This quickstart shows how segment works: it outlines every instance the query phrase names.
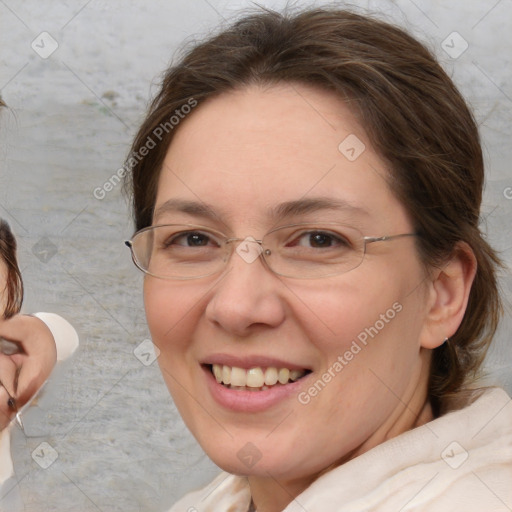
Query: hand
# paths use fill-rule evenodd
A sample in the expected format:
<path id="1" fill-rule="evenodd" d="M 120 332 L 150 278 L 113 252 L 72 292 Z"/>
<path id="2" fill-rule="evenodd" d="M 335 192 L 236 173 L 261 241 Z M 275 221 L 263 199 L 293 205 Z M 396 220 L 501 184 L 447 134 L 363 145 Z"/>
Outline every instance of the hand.
<path id="1" fill-rule="evenodd" d="M 56 346 L 51 332 L 44 322 L 35 317 L 23 315 L 17 315 L 7 320 L 0 319 L 0 383 L 0 430 L 4 429 L 10 422 L 16 414 L 33 396 L 47 379 L 56 363 Z"/>

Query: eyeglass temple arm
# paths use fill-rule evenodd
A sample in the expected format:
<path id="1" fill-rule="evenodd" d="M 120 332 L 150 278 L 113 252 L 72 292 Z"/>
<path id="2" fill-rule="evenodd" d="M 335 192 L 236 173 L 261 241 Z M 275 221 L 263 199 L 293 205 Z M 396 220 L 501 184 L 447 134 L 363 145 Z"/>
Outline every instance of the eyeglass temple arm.
<path id="1" fill-rule="evenodd" d="M 404 233 L 406 234 L 388 235 L 387 235 L 379 237 L 364 237 L 364 241 L 367 243 L 370 243 L 382 241 L 388 241 L 399 238 L 406 237 L 411 237 L 420 236 L 416 233 Z"/>

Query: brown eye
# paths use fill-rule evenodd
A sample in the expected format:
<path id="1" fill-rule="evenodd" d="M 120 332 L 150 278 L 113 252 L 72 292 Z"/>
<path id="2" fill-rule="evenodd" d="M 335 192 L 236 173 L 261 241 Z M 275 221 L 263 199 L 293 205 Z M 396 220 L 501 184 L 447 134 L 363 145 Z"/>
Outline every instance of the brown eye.
<path id="1" fill-rule="evenodd" d="M 322 231 L 310 231 L 302 234 L 295 238 L 294 242 L 289 245 L 317 249 L 339 247 L 350 247 L 350 243 L 343 237 L 330 232 Z"/>
<path id="2" fill-rule="evenodd" d="M 212 244 L 217 245 L 212 238 L 208 235 L 204 233 L 200 232 L 183 232 L 185 233 L 180 233 L 171 237 L 165 242 L 165 246 L 167 247 L 175 245 L 186 247 L 202 247 L 207 246 Z"/>
<path id="3" fill-rule="evenodd" d="M 330 247 L 333 245 L 334 241 L 332 236 L 322 233 L 310 233 L 309 236 L 309 243 L 312 247 L 321 248 L 326 247 Z"/>
<path id="4" fill-rule="evenodd" d="M 204 246 L 208 244 L 209 240 L 207 236 L 200 233 L 194 233 L 186 235 L 186 241 L 188 245 L 192 247 L 197 246 Z"/>

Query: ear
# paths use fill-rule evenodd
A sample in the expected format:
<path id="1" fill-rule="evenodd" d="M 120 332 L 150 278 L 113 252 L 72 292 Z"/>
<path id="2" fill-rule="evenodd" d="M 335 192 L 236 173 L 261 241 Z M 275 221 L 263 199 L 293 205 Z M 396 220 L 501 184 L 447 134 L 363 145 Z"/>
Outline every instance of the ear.
<path id="1" fill-rule="evenodd" d="M 459 242 L 456 246 L 450 260 L 440 268 L 435 269 L 429 282 L 427 305 L 428 307 L 420 338 L 421 347 L 428 349 L 433 349 L 441 345 L 445 339 L 451 337 L 457 330 L 461 323 L 466 310 L 470 292 L 477 269 L 477 263 L 473 251 L 467 243 Z"/>

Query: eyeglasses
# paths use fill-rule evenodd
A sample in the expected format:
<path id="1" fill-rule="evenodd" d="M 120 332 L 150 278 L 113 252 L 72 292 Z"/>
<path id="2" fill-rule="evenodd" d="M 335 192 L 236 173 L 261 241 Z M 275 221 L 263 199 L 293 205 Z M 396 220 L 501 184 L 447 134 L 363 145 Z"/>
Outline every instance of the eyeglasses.
<path id="1" fill-rule="evenodd" d="M 203 226 L 183 224 L 173 224 L 150 226 L 139 231 L 125 243 L 131 250 L 132 258 L 136 266 L 145 273 L 158 278 L 184 280 L 206 277 L 220 272 L 225 268 L 234 251 L 247 263 L 251 263 L 260 257 L 269 270 L 278 275 L 291 278 L 312 279 L 339 275 L 357 268 L 362 262 L 369 244 L 394 240 L 399 238 L 417 236 L 415 233 L 399 234 L 390 236 L 370 237 L 363 236 L 357 228 L 335 223 L 308 224 L 283 225 L 270 231 L 260 241 L 251 237 L 241 238 L 232 238 L 216 230 Z"/>

